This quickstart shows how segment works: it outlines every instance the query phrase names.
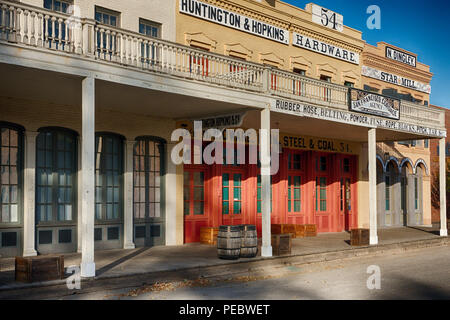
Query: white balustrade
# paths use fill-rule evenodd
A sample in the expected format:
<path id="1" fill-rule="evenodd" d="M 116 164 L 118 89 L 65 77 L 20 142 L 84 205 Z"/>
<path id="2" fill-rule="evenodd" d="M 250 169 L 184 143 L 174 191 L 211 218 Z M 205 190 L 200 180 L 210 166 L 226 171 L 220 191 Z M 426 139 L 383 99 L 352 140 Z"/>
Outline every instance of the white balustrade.
<path id="1" fill-rule="evenodd" d="M 83 19 L 16 2 L 0 0 L 0 42 L 45 48 L 66 54 L 80 55 L 86 58 L 101 60 L 151 72 L 155 72 L 231 87 L 265 93 L 307 103 L 315 103 L 337 109 L 348 109 L 348 87 L 305 77 L 294 73 L 266 67 L 262 65 L 204 51 L 114 27 L 104 25 L 88 19 Z M 417 124 L 443 128 L 445 121 L 443 111 L 402 100 L 400 113 L 402 120 Z"/>

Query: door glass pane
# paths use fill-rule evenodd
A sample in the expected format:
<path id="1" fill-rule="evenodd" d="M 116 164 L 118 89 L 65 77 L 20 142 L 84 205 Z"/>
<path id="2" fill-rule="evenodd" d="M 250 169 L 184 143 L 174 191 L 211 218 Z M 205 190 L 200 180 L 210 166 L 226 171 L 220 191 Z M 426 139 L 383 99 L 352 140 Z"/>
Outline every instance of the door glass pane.
<path id="1" fill-rule="evenodd" d="M 162 190 L 161 185 L 161 156 L 158 150 L 163 147 L 160 143 L 154 141 L 149 138 L 143 138 L 135 142 L 134 149 L 134 174 L 137 178 L 133 182 L 135 187 L 140 185 L 140 197 L 134 197 L 135 210 L 140 210 L 138 215 L 135 211 L 135 217 L 144 218 L 152 218 L 161 216 L 161 207 L 160 203 Z M 184 213 L 189 215 L 190 207 L 188 203 L 190 196 L 189 186 L 190 180 L 189 172 L 184 172 Z M 139 208 L 135 205 L 139 203 Z"/>

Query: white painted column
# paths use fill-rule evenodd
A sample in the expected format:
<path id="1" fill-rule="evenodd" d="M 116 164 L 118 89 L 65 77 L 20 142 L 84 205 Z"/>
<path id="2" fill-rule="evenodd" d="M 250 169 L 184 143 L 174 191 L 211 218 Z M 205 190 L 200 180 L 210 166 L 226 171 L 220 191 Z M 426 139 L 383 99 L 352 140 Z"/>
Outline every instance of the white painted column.
<path id="1" fill-rule="evenodd" d="M 23 257 L 36 256 L 37 252 L 35 248 L 35 203 L 36 173 L 35 169 L 36 161 L 36 139 L 38 132 L 25 131 L 25 150 L 24 173 L 24 202 L 23 237 L 24 241 L 23 248 Z"/>
<path id="2" fill-rule="evenodd" d="M 81 140 L 82 142 L 81 136 L 78 136 L 77 141 L 77 166 L 78 170 L 77 175 L 77 220 L 78 218 L 77 225 L 77 252 L 80 253 L 82 252 L 82 211 L 83 213 L 82 206 L 82 195 L 83 191 L 82 176 L 82 163 L 81 161 L 82 155 Z"/>
<path id="3" fill-rule="evenodd" d="M 81 272 L 82 277 L 95 277 L 94 248 L 94 232 L 95 210 L 95 79 L 92 77 L 87 77 L 82 82 L 82 125 L 81 150 L 82 157 L 81 161 L 82 179 L 82 219 L 81 223 L 82 227 L 82 249 Z"/>
<path id="4" fill-rule="evenodd" d="M 446 211 L 447 207 L 446 198 L 446 138 L 441 138 L 439 142 L 439 170 L 440 192 L 440 217 L 441 223 L 440 236 L 448 236 L 447 223 Z"/>
<path id="5" fill-rule="evenodd" d="M 177 207 L 176 203 L 177 197 L 177 186 L 176 165 L 172 161 L 170 157 L 172 152 L 173 147 L 177 144 L 171 143 L 167 144 L 166 159 L 165 187 L 165 208 L 166 230 L 166 245 L 177 245 L 177 213 L 176 211 Z M 183 232 L 183 228 L 181 228 L 181 232 Z"/>
<path id="6" fill-rule="evenodd" d="M 261 130 L 260 134 L 261 174 L 261 185 L 262 207 L 262 240 L 261 255 L 264 257 L 272 257 L 271 234 L 271 217 L 270 204 L 271 196 L 270 161 L 270 109 L 267 108 L 261 111 Z"/>
<path id="7" fill-rule="evenodd" d="M 376 149 L 376 129 L 374 128 L 368 130 L 368 151 L 369 173 L 369 214 L 370 236 L 370 245 L 378 245 L 377 226 L 377 180 Z"/>
<path id="8" fill-rule="evenodd" d="M 133 241 L 133 149 L 136 141 L 125 141 L 125 159 L 124 188 L 124 228 L 124 249 L 134 249 L 135 245 Z"/>

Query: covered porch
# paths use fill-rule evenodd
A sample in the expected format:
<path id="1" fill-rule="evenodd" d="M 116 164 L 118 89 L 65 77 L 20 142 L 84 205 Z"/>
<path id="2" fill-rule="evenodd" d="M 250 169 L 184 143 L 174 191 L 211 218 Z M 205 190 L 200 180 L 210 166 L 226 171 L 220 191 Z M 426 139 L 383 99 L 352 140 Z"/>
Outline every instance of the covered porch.
<path id="1" fill-rule="evenodd" d="M 312 238 L 301 238 L 293 239 L 291 255 L 268 258 L 261 257 L 261 243 L 259 243 L 259 252 L 257 257 L 252 259 L 243 258 L 236 261 L 221 260 L 217 258 L 217 249 L 213 246 L 197 244 L 193 244 L 165 247 L 138 248 L 130 250 L 119 249 L 107 250 L 99 250 L 95 252 L 96 270 L 96 279 L 101 279 L 130 276 L 142 274 L 155 274 L 174 271 L 181 272 L 194 269 L 201 270 L 206 267 L 213 267 L 228 266 L 232 268 L 246 262 L 270 261 L 275 264 L 281 259 L 292 257 L 301 257 L 312 260 L 320 261 L 323 254 L 328 253 L 345 256 L 350 256 L 360 250 L 369 247 L 352 247 L 349 243 L 350 235 L 346 232 L 339 233 L 324 233 Z M 380 251 L 391 248 L 394 244 L 398 247 L 419 245 L 424 242 L 439 239 L 439 229 L 427 228 L 405 228 L 388 228 L 378 230 L 379 244 L 373 248 Z M 14 258 L 2 258 L 0 262 L 0 293 L 4 289 L 12 289 L 30 286 L 14 282 Z M 64 254 L 65 266 L 80 265 L 81 259 L 81 253 Z M 3 291 L 0 296 L 9 292 Z M 59 283 L 66 283 L 62 279 Z"/>

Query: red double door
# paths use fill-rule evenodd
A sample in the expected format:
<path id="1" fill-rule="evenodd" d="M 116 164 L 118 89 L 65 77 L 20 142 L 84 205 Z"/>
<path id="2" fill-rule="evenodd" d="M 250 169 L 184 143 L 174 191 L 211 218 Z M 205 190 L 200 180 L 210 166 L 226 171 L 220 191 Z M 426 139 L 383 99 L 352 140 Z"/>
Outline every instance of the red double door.
<path id="1" fill-rule="evenodd" d="M 284 223 L 295 224 L 316 224 L 319 232 L 339 232 L 353 228 L 357 226 L 356 190 L 357 156 L 306 151 L 285 150 L 280 157 L 280 171 L 271 178 L 272 183 L 271 194 L 271 223 L 276 224 Z M 186 243 L 199 241 L 201 226 L 216 227 L 223 225 L 256 224 L 260 236 L 262 215 L 261 211 L 261 179 L 259 175 L 259 168 L 255 165 L 242 165 L 236 166 L 214 165 L 212 166 L 185 166 L 184 209 L 184 236 Z"/>

